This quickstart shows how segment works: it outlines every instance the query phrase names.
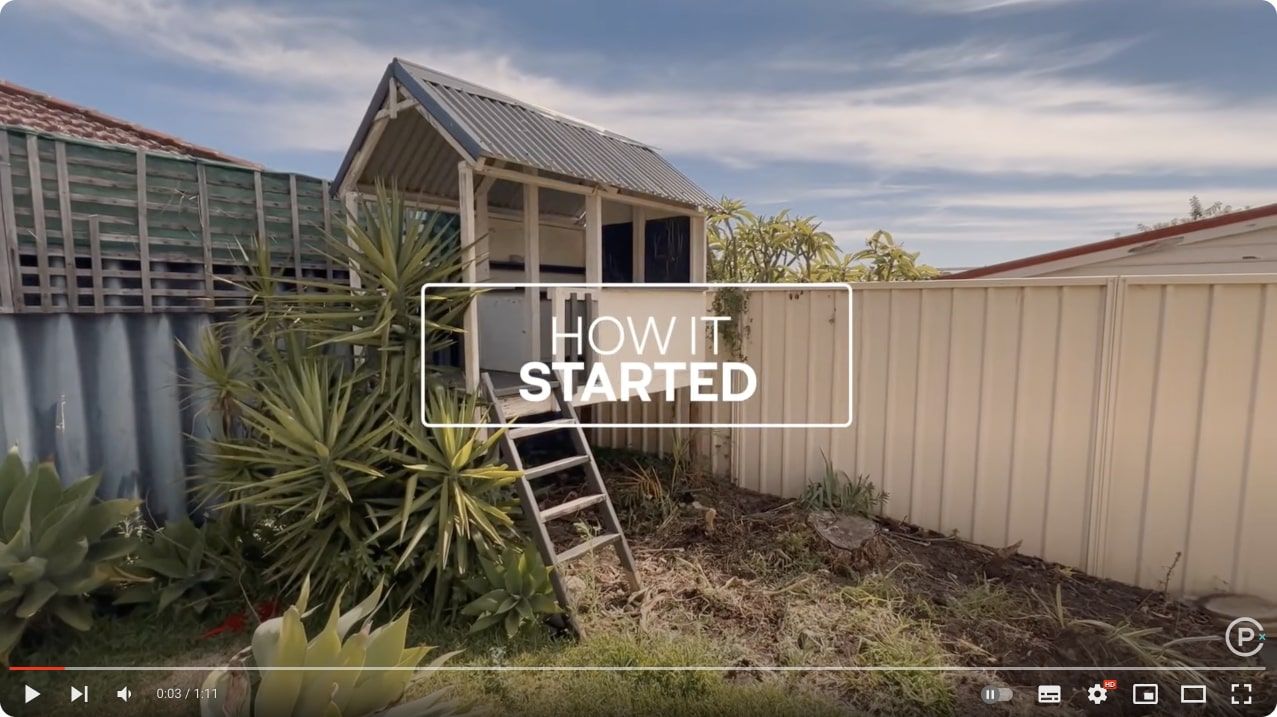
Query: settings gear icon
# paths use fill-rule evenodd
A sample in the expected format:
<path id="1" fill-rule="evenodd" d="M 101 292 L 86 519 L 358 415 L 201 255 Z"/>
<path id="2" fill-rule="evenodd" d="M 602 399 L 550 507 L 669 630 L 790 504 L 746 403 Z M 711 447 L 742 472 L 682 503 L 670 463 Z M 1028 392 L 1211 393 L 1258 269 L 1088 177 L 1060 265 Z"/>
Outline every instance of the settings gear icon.
<path id="1" fill-rule="evenodd" d="M 1101 684 L 1096 684 L 1087 689 L 1087 697 L 1090 702 L 1097 705 L 1101 704 L 1107 700 L 1108 696 L 1108 691 Z"/>

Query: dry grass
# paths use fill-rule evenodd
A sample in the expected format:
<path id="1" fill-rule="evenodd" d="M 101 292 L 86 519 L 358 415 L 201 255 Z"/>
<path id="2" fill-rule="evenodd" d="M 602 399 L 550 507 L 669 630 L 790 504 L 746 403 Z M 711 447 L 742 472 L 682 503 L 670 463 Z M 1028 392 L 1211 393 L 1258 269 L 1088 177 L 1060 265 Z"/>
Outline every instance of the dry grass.
<path id="1" fill-rule="evenodd" d="M 626 599 L 620 575 L 609 555 L 590 557 L 573 570 L 570 581 L 588 636 L 621 634 L 636 630 L 643 635 L 703 641 L 718 646 L 719 666 L 752 668 L 750 672 L 727 673 L 741 680 L 826 696 L 861 710 L 929 714 L 955 714 L 963 681 L 943 672 L 756 671 L 765 667 L 941 666 L 955 661 L 939 633 L 890 575 L 871 575 L 854 584 L 830 571 L 817 550 L 814 534 L 801 523 L 780 532 L 774 546 L 745 549 L 746 562 L 729 566 L 695 549 L 638 547 L 644 591 Z"/>

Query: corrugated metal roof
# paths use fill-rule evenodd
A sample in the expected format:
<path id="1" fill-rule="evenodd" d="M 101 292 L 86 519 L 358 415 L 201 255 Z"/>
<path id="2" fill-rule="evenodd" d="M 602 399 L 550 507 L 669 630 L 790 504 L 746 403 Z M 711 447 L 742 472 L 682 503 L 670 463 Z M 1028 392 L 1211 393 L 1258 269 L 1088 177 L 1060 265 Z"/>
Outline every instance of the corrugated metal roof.
<path id="1" fill-rule="evenodd" d="M 696 206 L 714 206 L 716 201 L 647 145 L 428 68 L 395 59 L 387 71 L 470 156 L 473 161 L 481 157 L 510 162 L 588 182 Z M 384 82 L 333 185 L 339 187 L 358 144 L 363 143 L 369 124 L 385 97 Z"/>

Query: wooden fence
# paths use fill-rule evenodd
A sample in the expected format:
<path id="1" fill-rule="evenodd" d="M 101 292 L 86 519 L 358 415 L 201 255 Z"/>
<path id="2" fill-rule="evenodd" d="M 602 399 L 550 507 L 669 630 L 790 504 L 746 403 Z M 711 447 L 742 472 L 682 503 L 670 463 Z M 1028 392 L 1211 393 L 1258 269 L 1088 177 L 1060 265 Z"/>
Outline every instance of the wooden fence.
<path id="1" fill-rule="evenodd" d="M 236 276 L 242 265 L 239 246 L 248 247 L 255 237 L 264 236 L 270 241 L 273 266 L 284 276 L 344 278 L 346 268 L 334 266 L 313 248 L 338 218 L 325 181 L 314 178 L 49 136 L 11 128 L 0 130 L 0 304 L 0 313 L 63 312 L 147 312 L 202 311 L 237 302 L 242 292 L 221 279 Z"/>

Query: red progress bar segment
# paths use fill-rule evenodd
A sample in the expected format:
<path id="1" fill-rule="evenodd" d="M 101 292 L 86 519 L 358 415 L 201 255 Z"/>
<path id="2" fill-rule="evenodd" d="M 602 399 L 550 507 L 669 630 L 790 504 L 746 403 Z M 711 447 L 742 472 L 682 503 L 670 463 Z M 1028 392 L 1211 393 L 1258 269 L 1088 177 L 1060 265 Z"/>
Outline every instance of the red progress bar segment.
<path id="1" fill-rule="evenodd" d="M 32 672 L 55 671 L 64 671 L 67 669 L 62 666 L 10 666 L 8 670 L 15 672 Z"/>

